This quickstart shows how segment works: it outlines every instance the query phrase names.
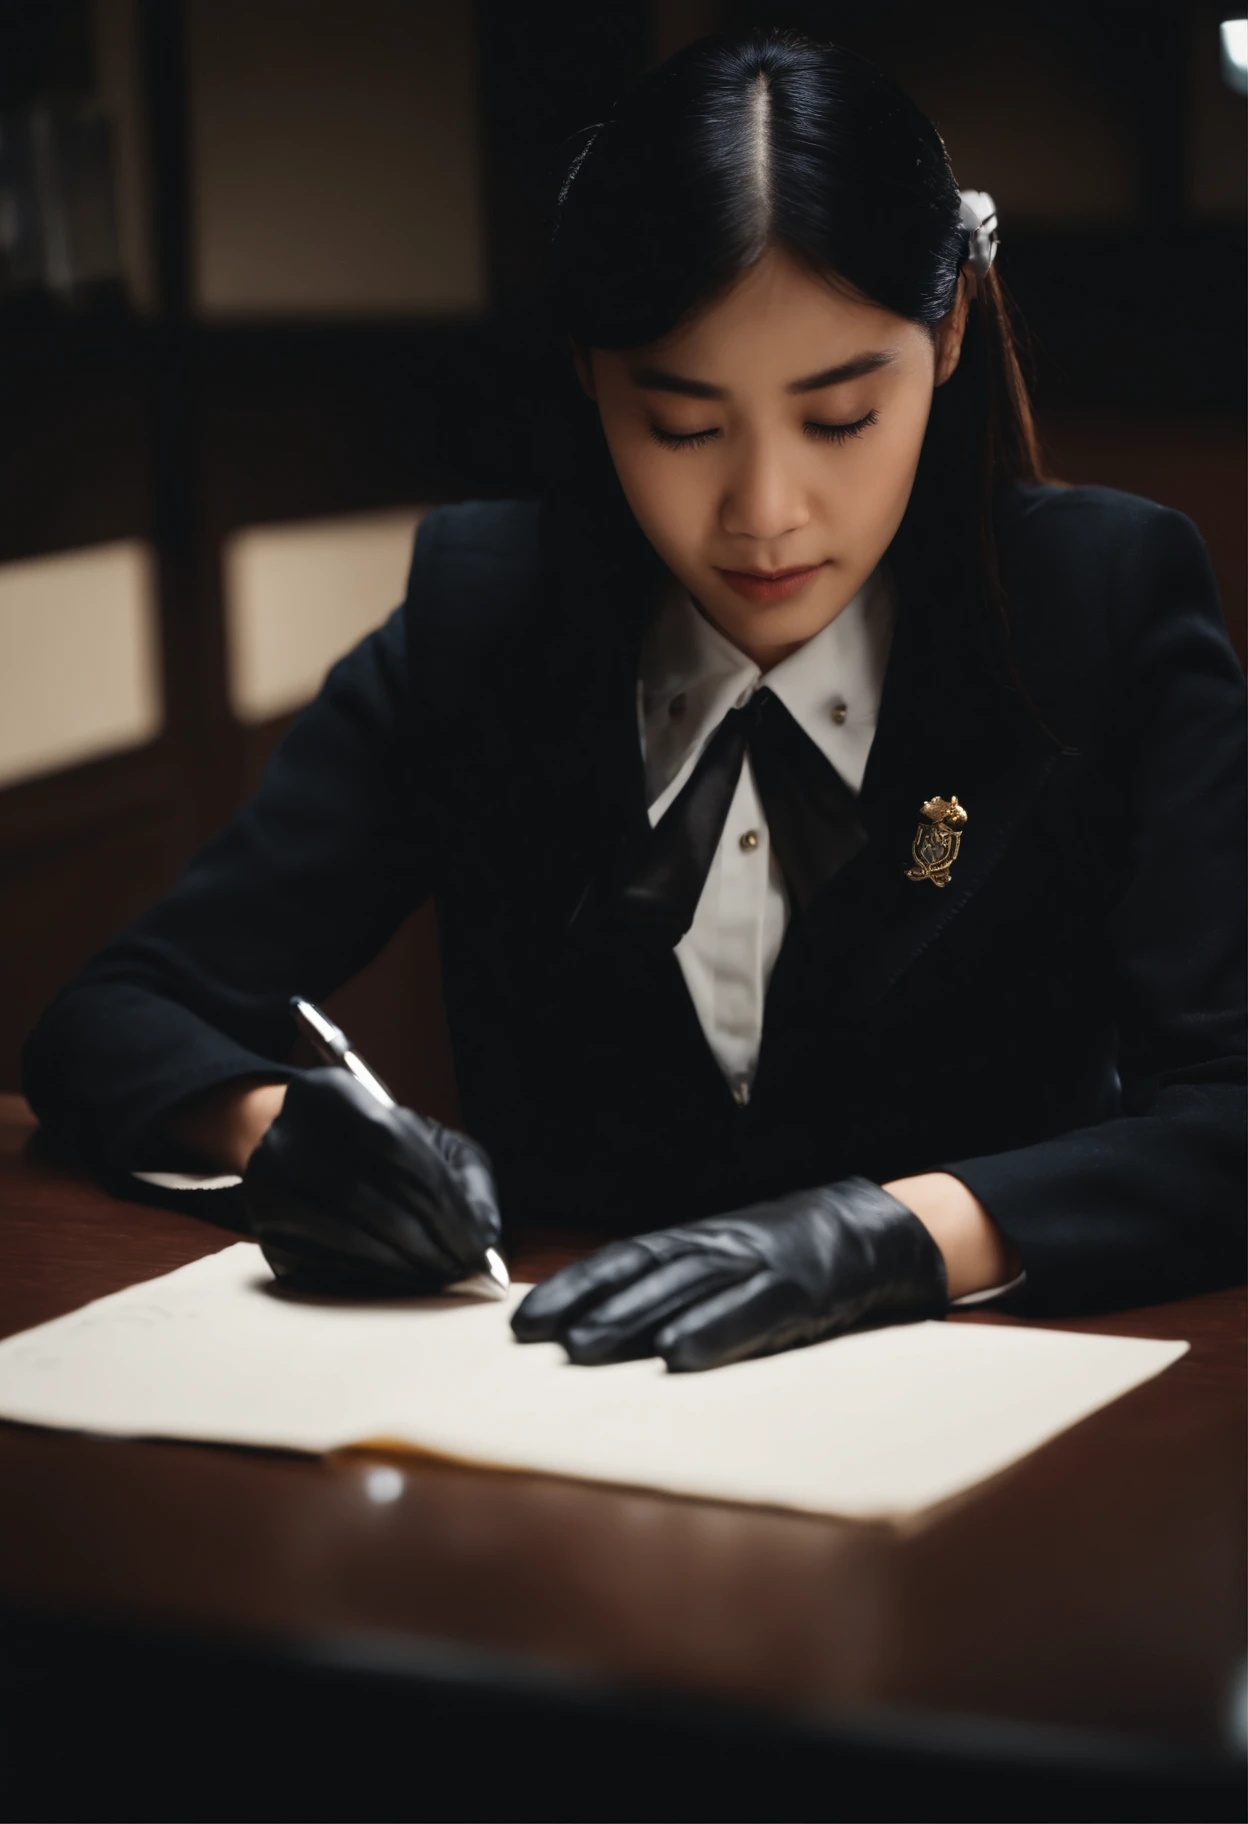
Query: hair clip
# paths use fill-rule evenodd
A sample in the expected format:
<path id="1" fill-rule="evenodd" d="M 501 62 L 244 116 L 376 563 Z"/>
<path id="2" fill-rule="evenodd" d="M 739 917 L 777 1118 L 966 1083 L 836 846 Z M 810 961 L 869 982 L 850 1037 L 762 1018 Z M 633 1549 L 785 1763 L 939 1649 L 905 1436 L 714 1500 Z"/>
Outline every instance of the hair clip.
<path id="1" fill-rule="evenodd" d="M 961 202 L 960 219 L 967 232 L 969 245 L 967 258 L 977 276 L 982 277 L 992 264 L 997 248 L 998 217 L 995 202 L 989 193 L 974 190 L 960 191 Z"/>

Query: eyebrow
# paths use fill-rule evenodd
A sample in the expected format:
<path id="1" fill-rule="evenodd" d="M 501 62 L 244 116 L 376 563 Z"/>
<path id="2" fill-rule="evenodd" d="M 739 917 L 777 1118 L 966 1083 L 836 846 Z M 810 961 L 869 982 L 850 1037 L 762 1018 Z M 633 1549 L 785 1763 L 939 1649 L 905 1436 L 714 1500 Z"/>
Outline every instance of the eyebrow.
<path id="1" fill-rule="evenodd" d="M 785 389 L 789 394 L 803 394 L 839 384 L 878 370 L 896 360 L 897 350 L 876 350 L 865 352 L 819 372 L 788 383 Z M 685 377 L 656 366 L 646 366 L 632 372 L 633 383 L 641 389 L 671 393 L 703 400 L 722 400 L 728 396 L 727 389 Z"/>

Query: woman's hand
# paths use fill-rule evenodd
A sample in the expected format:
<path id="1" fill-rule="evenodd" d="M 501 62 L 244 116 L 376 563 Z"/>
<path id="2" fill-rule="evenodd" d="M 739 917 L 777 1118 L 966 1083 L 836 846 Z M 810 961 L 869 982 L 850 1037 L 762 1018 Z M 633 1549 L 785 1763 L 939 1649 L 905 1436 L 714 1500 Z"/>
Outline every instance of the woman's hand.
<path id="1" fill-rule="evenodd" d="M 383 1297 L 435 1292 L 477 1268 L 486 1249 L 499 1243 L 501 1224 L 489 1158 L 474 1141 L 404 1108 L 384 1108 L 343 1069 L 331 1067 L 306 1071 L 288 1085 L 282 1109 L 250 1156 L 243 1179 L 243 1192 L 253 1232 L 277 1278 L 312 1289 Z"/>
<path id="2" fill-rule="evenodd" d="M 703 1369 L 820 1340 L 868 1318 L 903 1320 L 941 1316 L 948 1306 L 945 1259 L 927 1227 L 901 1201 L 867 1178 L 855 1176 L 734 1212 L 612 1243 L 533 1288 L 512 1316 L 513 1330 L 521 1342 L 559 1340 L 575 1363 L 613 1362 L 658 1353 L 672 1370 Z"/>

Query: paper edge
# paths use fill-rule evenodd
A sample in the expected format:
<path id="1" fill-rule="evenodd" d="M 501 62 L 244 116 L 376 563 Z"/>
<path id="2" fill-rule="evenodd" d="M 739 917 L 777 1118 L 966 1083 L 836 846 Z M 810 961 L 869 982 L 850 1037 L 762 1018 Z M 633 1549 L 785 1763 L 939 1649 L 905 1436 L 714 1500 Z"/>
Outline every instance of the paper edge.
<path id="1" fill-rule="evenodd" d="M 105 1437 L 130 1442 L 182 1443 L 322 1459 L 348 1453 L 398 1455 L 482 1471 L 574 1482 L 587 1486 L 636 1491 L 676 1499 L 885 1527 L 903 1535 L 921 1530 L 957 1504 L 970 1499 L 1068 1431 L 1152 1381 L 1192 1350 L 1190 1339 L 1124 1336 L 1116 1332 L 1072 1331 L 1028 1322 L 991 1328 L 1142 1344 L 1164 1354 L 1127 1388 L 1106 1394 L 1074 1419 L 1052 1425 L 1037 1438 L 1027 1442 L 985 1474 L 978 1474 L 917 1507 L 847 1509 L 793 1500 L 762 1499 L 716 1493 L 636 1479 L 622 1480 L 575 1471 L 459 1455 L 409 1438 L 380 1434 L 372 1437 L 301 1444 L 222 1436 L 212 1433 L 110 1430 L 55 1420 L 0 1416 L 0 1422 L 73 1435 Z M 50 1328 L 70 1323 L 93 1309 L 241 1250 L 260 1252 L 258 1243 L 242 1238 L 149 1278 L 137 1281 L 0 1340 L 0 1348 Z M 529 1282 L 513 1281 L 513 1291 L 526 1290 Z M 927 1324 L 945 1326 L 942 1319 L 928 1319 Z"/>
<path id="2" fill-rule="evenodd" d="M 1105 1395 L 1074 1419 L 1053 1425 L 1034 1441 L 1025 1444 L 988 1473 L 974 1476 L 918 1507 L 850 1510 L 792 1500 L 756 1499 L 740 1495 L 725 1495 L 639 1480 L 625 1480 L 492 1459 L 488 1461 L 465 1456 L 400 1437 L 385 1434 L 335 1445 L 330 1454 L 373 1454 L 387 1457 L 401 1456 L 486 1471 L 533 1476 L 619 1490 L 640 1491 L 669 1498 L 830 1519 L 846 1523 L 885 1526 L 902 1535 L 920 1530 L 955 1504 L 972 1498 L 1062 1435 L 1076 1430 L 1083 1422 L 1156 1379 L 1191 1350 L 1190 1340 L 1119 1336 L 1115 1333 L 1050 1331 L 1062 1335 L 1107 1336 L 1107 1340 L 1141 1342 L 1169 1352 L 1128 1387 Z M 1032 1332 L 1049 1326 L 1018 1326 Z"/>

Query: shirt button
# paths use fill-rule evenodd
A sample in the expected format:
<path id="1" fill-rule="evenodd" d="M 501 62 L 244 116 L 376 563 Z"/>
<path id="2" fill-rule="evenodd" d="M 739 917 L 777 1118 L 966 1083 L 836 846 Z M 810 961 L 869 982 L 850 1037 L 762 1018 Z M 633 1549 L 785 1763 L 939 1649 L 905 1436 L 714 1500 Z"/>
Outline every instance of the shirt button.
<path id="1" fill-rule="evenodd" d="M 837 700 L 832 704 L 830 713 L 832 721 L 836 724 L 842 724 L 847 716 L 847 707 L 843 700 Z"/>
<path id="2" fill-rule="evenodd" d="M 677 694 L 669 701 L 668 712 L 670 718 L 678 718 L 684 714 L 687 706 L 687 696 L 682 692 Z"/>
<path id="3" fill-rule="evenodd" d="M 739 1106 L 744 1106 L 748 1104 L 750 1097 L 750 1081 L 745 1075 L 739 1075 L 732 1080 L 731 1091 L 734 1101 Z"/>
<path id="4" fill-rule="evenodd" d="M 758 831 L 752 829 L 742 834 L 739 839 L 739 846 L 745 853 L 758 849 L 760 839 Z"/>

